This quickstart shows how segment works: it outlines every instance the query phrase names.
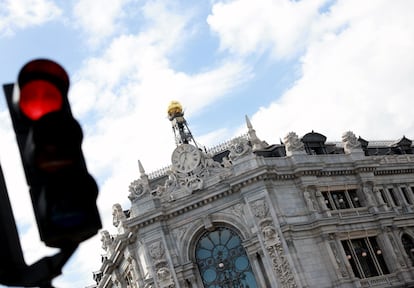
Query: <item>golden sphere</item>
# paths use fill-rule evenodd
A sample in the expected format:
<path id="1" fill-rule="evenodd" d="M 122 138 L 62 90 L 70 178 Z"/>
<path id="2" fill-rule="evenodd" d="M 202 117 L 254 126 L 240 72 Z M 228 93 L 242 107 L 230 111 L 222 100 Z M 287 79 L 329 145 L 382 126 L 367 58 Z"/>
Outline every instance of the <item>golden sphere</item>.
<path id="1" fill-rule="evenodd" d="M 169 117 L 176 115 L 182 114 L 183 112 L 183 110 L 181 104 L 177 101 L 171 101 L 168 107 L 168 108 L 167 112 Z"/>

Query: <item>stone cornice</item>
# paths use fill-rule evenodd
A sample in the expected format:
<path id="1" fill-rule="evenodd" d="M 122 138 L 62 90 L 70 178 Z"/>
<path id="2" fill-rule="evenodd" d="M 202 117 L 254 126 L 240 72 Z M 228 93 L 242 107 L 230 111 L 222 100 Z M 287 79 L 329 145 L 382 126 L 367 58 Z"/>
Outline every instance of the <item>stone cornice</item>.
<path id="1" fill-rule="evenodd" d="M 405 222 L 412 221 L 412 214 L 398 215 L 392 212 L 387 212 L 387 213 L 363 215 L 358 218 L 352 217 L 347 218 L 331 217 L 327 217 L 308 222 L 282 225 L 281 230 L 283 234 L 287 234 L 296 239 L 309 238 L 309 234 L 315 235 L 328 234 L 332 233 L 341 234 L 345 233 L 352 234 L 353 232 L 358 233 L 361 231 L 361 226 L 374 230 L 382 229 L 387 226 L 407 227 Z M 357 222 L 361 225 L 354 226 Z M 400 223 L 404 223 L 404 225 L 400 225 Z"/>
<path id="2" fill-rule="evenodd" d="M 127 219 L 125 223 L 128 227 L 141 228 L 161 221 L 165 221 L 221 199 L 235 193 L 239 192 L 242 188 L 261 181 L 278 181 L 293 180 L 302 177 L 324 177 L 354 175 L 361 173 L 372 173 L 376 176 L 385 175 L 408 174 L 414 173 L 414 168 L 386 169 L 381 169 L 378 157 L 353 162 L 351 161 L 327 163 L 319 162 L 312 165 L 305 163 L 294 165 L 289 164 L 282 167 L 278 166 L 276 162 L 270 161 L 263 165 L 259 165 L 245 173 L 234 175 L 211 187 L 208 187 L 203 190 L 190 195 L 184 199 L 180 199 L 174 202 L 174 208 L 170 208 L 168 203 L 163 204 L 160 208 L 148 212 L 137 217 Z M 401 166 L 414 165 L 414 163 L 400 163 Z M 257 157 L 248 159 L 248 161 L 257 161 Z M 236 164 L 243 165 L 243 161 Z M 342 156 L 342 160 L 347 159 Z M 337 167 L 341 165 L 345 167 Z"/>

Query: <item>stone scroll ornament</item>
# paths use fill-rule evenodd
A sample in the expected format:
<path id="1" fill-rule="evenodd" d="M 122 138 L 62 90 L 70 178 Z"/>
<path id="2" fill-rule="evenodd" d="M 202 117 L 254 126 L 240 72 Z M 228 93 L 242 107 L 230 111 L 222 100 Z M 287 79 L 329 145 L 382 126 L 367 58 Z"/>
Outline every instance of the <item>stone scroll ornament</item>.
<path id="1" fill-rule="evenodd" d="M 272 269 L 276 272 L 282 288 L 298 288 L 294 277 L 280 238 L 275 228 L 274 224 L 272 220 L 269 216 L 269 210 L 268 205 L 264 199 L 260 199 L 252 203 L 253 212 L 255 216 L 259 219 L 259 224 L 264 240 L 265 247 L 271 259 L 272 263 Z"/>
<path id="2" fill-rule="evenodd" d="M 128 198 L 129 198 L 131 202 L 135 202 L 137 200 L 141 198 L 150 191 L 150 189 L 148 183 L 147 183 L 141 179 L 136 179 L 138 180 L 134 180 L 129 186 L 129 192 Z"/>
<path id="3" fill-rule="evenodd" d="M 251 154 L 252 150 L 252 149 L 247 139 L 240 137 L 239 138 L 235 138 L 232 142 L 229 148 L 230 151 L 229 156 L 229 160 L 232 161 L 237 160 L 237 159 L 246 155 Z"/>

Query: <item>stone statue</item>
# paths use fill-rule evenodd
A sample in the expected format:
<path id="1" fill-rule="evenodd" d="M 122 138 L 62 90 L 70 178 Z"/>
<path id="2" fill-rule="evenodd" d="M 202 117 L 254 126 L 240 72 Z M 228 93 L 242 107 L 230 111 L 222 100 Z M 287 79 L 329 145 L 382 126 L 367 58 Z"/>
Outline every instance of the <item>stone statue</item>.
<path id="1" fill-rule="evenodd" d="M 295 132 L 290 132 L 285 136 L 284 140 L 286 152 L 287 155 L 290 156 L 298 152 L 306 153 L 305 152 L 304 145 L 300 140 L 298 136 Z"/>
<path id="2" fill-rule="evenodd" d="M 345 153 L 351 153 L 353 150 L 362 148 L 361 147 L 361 145 L 354 133 L 350 131 L 346 131 L 342 136 L 342 141 L 344 144 L 344 149 Z"/>
<path id="3" fill-rule="evenodd" d="M 121 222 L 121 221 L 126 220 L 126 217 L 120 204 L 114 204 L 112 208 L 113 221 L 113 225 L 116 227 L 118 227 Z"/>

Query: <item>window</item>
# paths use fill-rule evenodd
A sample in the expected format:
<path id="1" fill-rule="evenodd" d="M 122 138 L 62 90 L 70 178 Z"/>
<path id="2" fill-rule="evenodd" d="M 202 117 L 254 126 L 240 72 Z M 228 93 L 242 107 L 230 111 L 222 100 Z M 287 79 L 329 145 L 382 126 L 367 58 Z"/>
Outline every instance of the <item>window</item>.
<path id="1" fill-rule="evenodd" d="M 199 240 L 196 246 L 195 256 L 201 277 L 205 288 L 214 288 L 218 287 L 223 288 L 256 288 L 257 284 L 248 258 L 244 248 L 241 244 L 241 239 L 233 230 L 225 227 L 220 227 L 213 231 L 204 233 Z"/>
<path id="2" fill-rule="evenodd" d="M 390 205 L 387 197 L 386 197 L 384 189 L 379 189 L 379 191 L 384 203 L 389 207 L 390 207 Z"/>
<path id="3" fill-rule="evenodd" d="M 351 189 L 349 190 L 340 190 L 328 191 L 322 192 L 325 202 L 328 208 L 328 209 L 333 210 L 344 209 L 357 208 L 362 206 L 357 195 L 356 189 Z"/>
<path id="4" fill-rule="evenodd" d="M 405 200 L 407 204 L 413 204 L 409 194 L 409 192 L 406 187 L 401 187 L 401 190 Z"/>
<path id="5" fill-rule="evenodd" d="M 407 234 L 403 234 L 401 238 L 402 243 L 404 247 L 404 249 L 406 253 L 409 257 L 411 261 L 411 265 L 414 265 L 414 242 L 412 238 Z"/>
<path id="6" fill-rule="evenodd" d="M 348 240 L 343 240 L 342 245 L 345 252 L 347 258 L 351 266 L 355 276 L 362 279 L 387 274 L 389 274 L 389 271 L 387 267 L 383 256 L 382 251 L 378 245 L 375 237 L 367 237 L 369 238 L 364 238 Z"/>
<path id="7" fill-rule="evenodd" d="M 399 202 L 396 195 L 395 194 L 394 189 L 392 188 L 388 188 L 389 195 L 390 195 L 395 206 L 399 206 Z"/>

